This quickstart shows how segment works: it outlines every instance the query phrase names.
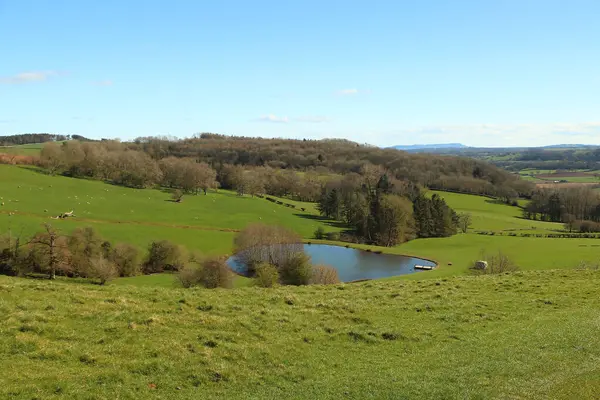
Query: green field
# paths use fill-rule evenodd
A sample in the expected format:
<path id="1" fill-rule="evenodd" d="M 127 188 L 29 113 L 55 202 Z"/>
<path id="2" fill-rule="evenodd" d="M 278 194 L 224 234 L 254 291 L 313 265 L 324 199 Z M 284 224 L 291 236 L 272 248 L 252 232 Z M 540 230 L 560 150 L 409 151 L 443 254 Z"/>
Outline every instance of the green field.
<path id="1" fill-rule="evenodd" d="M 324 226 L 327 231 L 341 230 L 320 220 L 314 213 L 314 205 L 295 202 L 298 206 L 294 209 L 274 204 L 263 199 L 246 196 L 242 197 L 226 191 L 204 195 L 184 196 L 182 203 L 173 203 L 168 192 L 151 189 L 130 189 L 95 181 L 45 175 L 32 169 L 0 165 L 0 202 L 5 203 L 0 208 L 0 231 L 6 231 L 10 225 L 13 230 L 28 235 L 39 229 L 44 222 L 50 222 L 56 227 L 67 232 L 78 226 L 94 226 L 106 239 L 131 243 L 144 247 L 153 239 L 168 239 L 194 250 L 199 250 L 207 254 L 227 254 L 231 252 L 234 233 L 251 223 L 281 224 L 293 229 L 306 238 L 310 238 L 318 226 Z M 53 220 L 49 217 L 73 210 L 77 218 L 62 220 Z M 301 205 L 307 205 L 305 213 L 299 209 Z"/>
<path id="2" fill-rule="evenodd" d="M 0 146 L 0 153 L 16 154 L 21 155 L 38 155 L 41 151 L 44 144 L 40 143 L 30 144 L 14 146 Z"/>
<path id="3" fill-rule="evenodd" d="M 314 204 L 281 199 L 297 206 L 293 209 L 272 203 L 264 199 L 238 196 L 234 193 L 223 191 L 207 195 L 185 196 L 182 204 L 171 202 L 168 192 L 152 189 L 129 189 L 95 181 L 45 175 L 33 169 L 0 165 L 0 201 L 4 203 L 0 210 L 0 232 L 5 232 L 10 228 L 13 233 L 27 236 L 40 229 L 42 223 L 49 222 L 66 233 L 79 226 L 92 226 L 106 239 L 116 242 L 126 242 L 145 248 L 151 240 L 167 239 L 208 255 L 231 254 L 235 232 L 254 222 L 282 224 L 300 233 L 305 239 L 310 240 L 316 228 L 321 225 L 329 232 L 342 229 L 319 219 Z M 520 218 L 521 208 L 506 205 L 485 197 L 436 191 L 458 212 L 468 212 L 474 217 L 471 232 L 447 238 L 419 239 L 391 248 L 378 248 L 371 246 L 351 245 L 357 247 L 427 258 L 439 263 L 438 270 L 402 277 L 401 279 L 431 278 L 464 274 L 470 264 L 483 251 L 491 252 L 501 250 L 510 255 L 522 269 L 570 268 L 580 261 L 598 259 L 599 239 L 565 239 L 529 238 L 502 236 L 511 233 L 553 233 L 563 230 L 562 224 L 527 220 Z M 146 286 L 154 284 L 165 287 L 173 285 L 173 276 L 159 277 L 121 278 L 114 283 Z M 73 209 L 78 217 L 64 220 L 54 220 L 49 217 Z M 495 236 L 474 234 L 477 231 L 495 232 Z"/>
<path id="4" fill-rule="evenodd" d="M 496 200 L 480 196 L 443 192 L 438 192 L 432 191 L 432 193 L 436 193 L 445 199 L 449 206 L 459 212 L 466 212 L 471 214 L 473 218 L 473 222 L 472 229 L 476 231 L 486 231 L 507 232 L 514 231 L 534 233 L 552 232 L 561 231 L 563 228 L 562 224 L 547 222 L 529 220 L 521 218 L 522 214 L 522 208 L 507 205 Z"/>
<path id="5" fill-rule="evenodd" d="M 332 286 L 282 287 L 278 289 L 243 288 L 234 290 L 182 289 L 109 285 L 105 287 L 0 277 L 0 344 L 2 376 L 0 398 L 23 399 L 261 399 L 282 398 L 305 399 L 501 399 L 512 398 L 593 399 L 600 390 L 600 340 L 598 322 L 600 271 L 570 271 L 521 272 L 507 276 L 455 277 L 441 280 L 373 282 Z"/>

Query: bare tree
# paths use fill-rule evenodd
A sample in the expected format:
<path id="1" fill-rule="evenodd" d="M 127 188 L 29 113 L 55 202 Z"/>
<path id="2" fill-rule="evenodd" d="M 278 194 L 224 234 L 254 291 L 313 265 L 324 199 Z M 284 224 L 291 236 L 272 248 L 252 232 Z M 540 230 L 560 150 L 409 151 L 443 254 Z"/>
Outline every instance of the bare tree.
<path id="1" fill-rule="evenodd" d="M 49 279 L 55 279 L 57 270 L 68 267 L 69 259 L 69 254 L 65 236 L 64 238 L 57 230 L 53 228 L 50 224 L 46 223 L 44 226 L 44 231 L 35 235 L 31 240 L 30 244 L 41 249 L 43 266 L 47 270 Z"/>
<path id="2" fill-rule="evenodd" d="M 458 216 L 458 226 L 460 230 L 464 233 L 466 233 L 470 227 L 472 223 L 472 215 L 469 213 L 460 213 Z"/>
<path id="3" fill-rule="evenodd" d="M 267 263 L 280 268 L 295 254 L 304 252 L 301 237 L 294 232 L 280 226 L 260 224 L 252 224 L 240 232 L 234 239 L 236 258 L 247 267 L 249 272 L 252 273 L 257 265 L 263 263 Z"/>
<path id="4" fill-rule="evenodd" d="M 43 167 L 47 169 L 50 174 L 55 174 L 66 165 L 65 155 L 62 150 L 61 145 L 54 142 L 49 142 L 44 145 L 41 151 L 40 158 L 40 162 Z"/>

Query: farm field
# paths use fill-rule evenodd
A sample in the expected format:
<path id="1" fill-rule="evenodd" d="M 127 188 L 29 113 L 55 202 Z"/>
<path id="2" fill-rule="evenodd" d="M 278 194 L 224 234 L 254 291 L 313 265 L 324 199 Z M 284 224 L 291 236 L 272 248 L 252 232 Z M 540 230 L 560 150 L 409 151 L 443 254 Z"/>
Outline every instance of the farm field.
<path id="1" fill-rule="evenodd" d="M 0 317 L 2 324 L 0 367 L 5 371 L 0 398 L 87 399 L 93 398 L 148 399 L 258 399 L 291 397 L 298 399 L 399 399 L 466 398 L 517 398 L 592 399 L 600 390 L 600 338 L 597 334 L 600 299 L 596 294 L 600 279 L 600 271 L 563 271 L 523 272 L 510 275 L 475 277 L 456 277 L 423 281 L 375 281 L 334 286 L 283 287 L 276 289 L 244 288 L 233 290 L 182 289 L 110 285 L 106 287 L 0 277 Z"/>
<path id="2" fill-rule="evenodd" d="M 600 184 L 599 171 L 593 170 L 571 170 L 567 171 L 563 170 L 558 171 L 554 170 L 524 169 L 518 172 L 522 179 L 528 180 L 540 185 L 544 185 L 556 183 L 555 181 L 560 181 L 559 184 L 571 183 L 592 184 Z"/>
<path id="3" fill-rule="evenodd" d="M 92 226 L 105 238 L 114 242 L 127 242 L 144 249 L 153 240 L 167 239 L 207 255 L 231 254 L 235 232 L 253 221 L 286 225 L 310 241 L 316 228 L 321 225 L 328 231 L 340 230 L 339 224 L 333 224 L 319 218 L 314 204 L 281 199 L 297 208 L 284 207 L 259 198 L 241 197 L 226 191 L 195 196 L 184 196 L 183 202 L 178 204 L 170 201 L 169 193 L 150 189 L 130 189 L 93 181 L 46 175 L 31 169 L 0 165 L 0 196 L 4 204 L 0 209 L 0 231 L 5 232 L 10 228 L 14 234 L 30 235 L 39 230 L 44 222 L 50 222 L 67 234 L 78 226 Z M 520 219 L 520 208 L 506 205 L 485 197 L 436 191 L 458 212 L 469 212 L 474 219 L 469 233 L 446 238 L 419 239 L 391 248 L 378 248 L 374 246 L 352 245 L 354 247 L 432 259 L 440 264 L 437 270 L 394 279 L 417 279 L 466 274 L 468 266 L 483 251 L 492 252 L 500 250 L 510 255 L 522 269 L 572 268 L 581 260 L 593 261 L 598 259 L 599 239 L 560 239 L 499 236 L 510 232 L 542 234 L 561 232 L 562 224 Z M 117 279 L 114 284 L 172 287 L 174 281 L 172 276 L 158 276 Z M 76 219 L 52 220 L 50 216 L 71 210 L 75 211 Z M 475 231 L 493 232 L 498 235 L 477 235 Z"/>
<path id="4" fill-rule="evenodd" d="M 32 156 L 35 155 L 39 155 L 44 144 L 42 143 L 34 143 L 36 144 L 31 144 L 12 146 L 0 146 L 0 153 L 14 154 L 23 155 L 28 155 Z"/>
<path id="5" fill-rule="evenodd" d="M 463 212 L 470 213 L 473 218 L 472 230 L 477 231 L 487 231 L 506 232 L 517 231 L 523 233 L 549 233 L 559 231 L 563 229 L 562 223 L 555 223 L 529 220 L 521 218 L 522 214 L 522 208 L 508 205 L 494 199 L 473 195 L 444 192 L 431 191 L 432 194 L 436 193 L 446 200 L 449 206 L 459 212 Z"/>
<path id="6" fill-rule="evenodd" d="M 13 231 L 23 229 L 25 233 L 38 229 L 43 222 L 51 222 L 58 228 L 68 231 L 77 226 L 88 225 L 93 226 L 108 239 L 129 242 L 143 247 L 152 240 L 165 238 L 185 245 L 191 249 L 200 250 L 209 253 L 230 253 L 234 232 L 254 222 L 281 224 L 291 228 L 306 238 L 310 238 L 317 227 L 323 225 L 329 231 L 340 229 L 326 225 L 313 215 L 314 206 L 310 205 L 308 210 L 303 212 L 299 209 L 301 204 L 297 201 L 298 208 L 283 207 L 259 198 L 241 197 L 226 191 L 204 195 L 184 196 L 182 203 L 173 203 L 168 192 L 151 189 L 131 189 L 94 181 L 46 175 L 31 169 L 0 165 L 0 198 L 4 204 L 0 209 L 0 229 L 5 232 L 11 222 Z M 49 218 L 71 210 L 75 212 L 76 218 L 63 220 L 53 220 Z"/>

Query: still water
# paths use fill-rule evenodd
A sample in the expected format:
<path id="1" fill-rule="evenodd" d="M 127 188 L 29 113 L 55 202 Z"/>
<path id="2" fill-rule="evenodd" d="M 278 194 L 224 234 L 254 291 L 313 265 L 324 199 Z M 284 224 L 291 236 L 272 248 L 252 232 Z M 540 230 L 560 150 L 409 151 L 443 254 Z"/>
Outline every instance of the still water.
<path id="1" fill-rule="evenodd" d="M 378 254 L 355 249 L 338 246 L 315 244 L 304 244 L 304 250 L 311 258 L 313 264 L 324 264 L 329 265 L 337 269 L 341 281 L 347 282 L 364 279 L 374 279 L 400 275 L 413 273 L 420 271 L 414 269 L 414 265 L 435 266 L 435 263 L 418 258 L 397 255 L 385 254 Z M 234 270 L 242 274 L 246 274 L 246 269 L 245 265 L 237 260 L 234 255 L 227 260 L 228 265 Z"/>

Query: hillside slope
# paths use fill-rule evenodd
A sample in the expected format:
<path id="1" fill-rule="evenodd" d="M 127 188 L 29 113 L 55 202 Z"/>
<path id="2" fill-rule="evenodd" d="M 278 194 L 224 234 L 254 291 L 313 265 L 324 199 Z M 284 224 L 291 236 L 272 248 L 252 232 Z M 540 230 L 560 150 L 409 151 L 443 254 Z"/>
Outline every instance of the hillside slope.
<path id="1" fill-rule="evenodd" d="M 0 229 L 0 234 L 5 233 L 9 227 L 16 233 L 20 232 L 27 236 L 38 230 L 44 222 L 49 222 L 66 234 L 78 226 L 94 226 L 106 239 L 127 242 L 144 247 L 151 241 L 158 239 L 169 239 L 193 249 L 213 254 L 225 254 L 231 251 L 234 232 L 256 222 L 285 225 L 309 239 L 318 226 L 324 226 L 329 231 L 340 230 L 319 221 L 312 204 L 306 206 L 306 211 L 301 210 L 302 203 L 296 202 L 298 208 L 289 208 L 274 204 L 263 199 L 246 196 L 241 197 L 227 191 L 212 192 L 207 195 L 185 196 L 181 204 L 173 203 L 168 192 L 151 189 L 132 189 L 90 180 L 45 175 L 35 170 L 13 166 L 0 165 Z M 76 218 L 64 220 L 54 220 L 49 218 L 71 210 L 75 212 Z"/>
<path id="2" fill-rule="evenodd" d="M 87 399 L 115 398 L 126 399 L 188 399 L 192 398 L 263 399 L 267 398 L 322 399 L 518 398 L 591 399 L 600 389 L 600 341 L 598 320 L 600 271 L 572 271 L 523 272 L 508 276 L 451 278 L 436 281 L 374 282 L 326 287 L 316 286 L 272 289 L 198 290 L 95 286 L 0 277 L 0 367 L 3 371 L 0 398 Z"/>

